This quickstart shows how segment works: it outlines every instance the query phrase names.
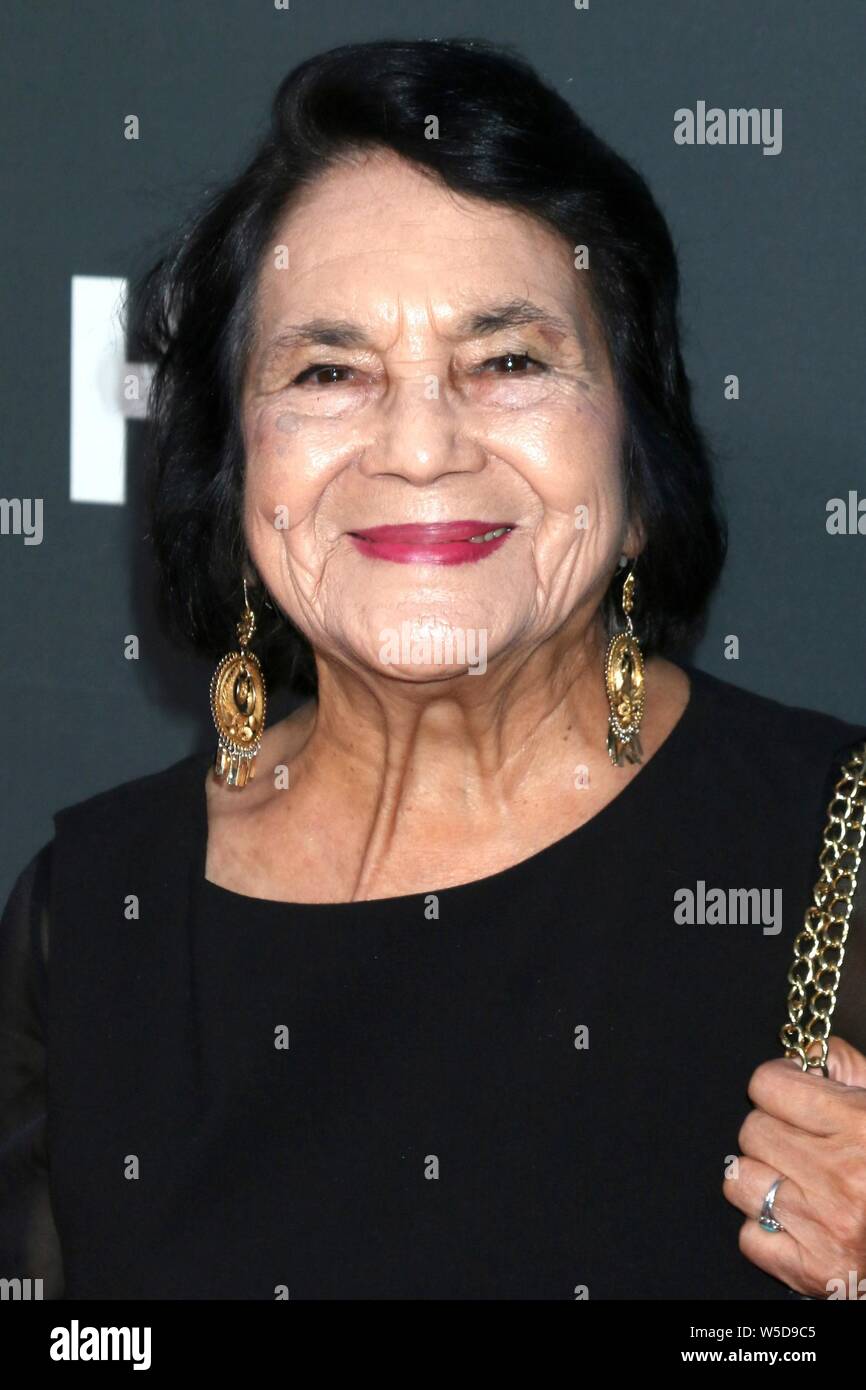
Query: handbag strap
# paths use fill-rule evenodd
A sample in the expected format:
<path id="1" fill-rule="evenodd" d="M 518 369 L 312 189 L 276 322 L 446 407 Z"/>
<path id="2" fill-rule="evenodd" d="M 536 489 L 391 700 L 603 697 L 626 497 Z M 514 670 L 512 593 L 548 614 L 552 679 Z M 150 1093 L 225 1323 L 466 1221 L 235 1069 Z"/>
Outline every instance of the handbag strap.
<path id="1" fill-rule="evenodd" d="M 803 926 L 794 941 L 794 959 L 788 974 L 788 1019 L 778 1034 L 787 1057 L 799 1059 L 803 1072 L 818 1069 L 827 1077 L 827 1059 L 832 1015 L 834 1011 L 866 833 L 866 740 L 850 748 L 827 809 L 827 820 L 818 861 L 820 873 L 804 917 Z"/>

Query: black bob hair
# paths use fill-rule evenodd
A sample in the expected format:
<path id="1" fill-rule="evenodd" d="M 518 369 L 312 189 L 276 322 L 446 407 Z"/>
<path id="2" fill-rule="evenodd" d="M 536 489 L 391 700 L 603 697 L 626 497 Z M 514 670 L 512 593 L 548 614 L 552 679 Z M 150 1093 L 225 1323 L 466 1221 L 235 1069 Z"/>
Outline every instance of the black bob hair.
<path id="1" fill-rule="evenodd" d="M 273 100 L 269 130 L 245 169 L 196 212 L 171 249 L 132 287 L 132 331 L 142 356 L 155 365 L 150 393 L 146 506 L 159 577 L 158 606 L 170 634 L 217 660 L 233 645 L 243 605 L 243 569 L 255 575 L 241 527 L 244 459 L 239 399 L 253 330 L 253 304 L 261 261 L 292 198 L 344 154 L 372 147 L 392 150 L 459 193 L 529 211 L 575 245 L 589 246 L 589 291 L 605 338 L 625 415 L 624 480 L 630 515 L 641 521 L 646 542 L 636 563 L 635 626 L 646 655 L 673 653 L 695 641 L 724 561 L 728 532 L 715 493 L 709 449 L 695 420 L 679 342 L 677 260 L 669 229 L 643 178 L 586 126 L 570 106 L 517 55 L 480 39 L 369 42 L 342 46 L 303 61 L 282 80 Z M 316 691 L 315 665 L 309 642 L 276 606 L 258 579 L 249 590 L 258 625 L 254 643 L 270 685 L 288 684 L 298 695 Z M 602 606 L 608 632 L 619 626 L 623 571 L 613 577 Z M 440 139 L 425 139 L 425 122 L 432 112 L 440 117 Z"/>

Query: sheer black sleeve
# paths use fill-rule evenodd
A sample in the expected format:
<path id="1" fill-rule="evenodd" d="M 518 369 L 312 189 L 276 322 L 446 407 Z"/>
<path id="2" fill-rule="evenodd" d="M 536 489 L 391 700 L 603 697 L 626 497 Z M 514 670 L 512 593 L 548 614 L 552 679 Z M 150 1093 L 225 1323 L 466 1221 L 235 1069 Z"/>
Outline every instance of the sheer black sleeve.
<path id="1" fill-rule="evenodd" d="M 51 859 L 50 841 L 36 854 L 17 879 L 0 920 L 0 1278 L 42 1280 L 41 1298 L 63 1298 L 64 1284 L 60 1244 L 53 1217 L 48 1180 L 46 1070 L 44 1030 L 49 942 L 48 921 L 48 889 Z M 40 1297 L 31 1284 L 31 1297 Z"/>

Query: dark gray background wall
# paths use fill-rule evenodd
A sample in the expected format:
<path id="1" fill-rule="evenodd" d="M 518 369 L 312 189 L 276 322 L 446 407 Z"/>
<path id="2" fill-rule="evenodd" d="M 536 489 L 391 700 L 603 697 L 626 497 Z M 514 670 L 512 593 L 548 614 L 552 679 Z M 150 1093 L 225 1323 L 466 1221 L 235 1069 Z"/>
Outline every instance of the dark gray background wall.
<path id="1" fill-rule="evenodd" d="M 702 421 L 721 455 L 720 487 L 731 525 L 730 559 L 696 663 L 744 687 L 861 722 L 866 721 L 866 535 L 828 535 L 827 500 L 866 487 L 863 457 L 864 177 L 862 58 L 866 9 L 859 0 L 592 0 L 584 12 L 568 0 L 295 0 L 279 11 L 270 0 L 81 0 L 65 5 L 5 0 L 2 12 L 3 219 L 2 234 L 2 497 L 43 498 L 43 543 L 25 547 L 21 535 L 0 534 L 4 751 L 0 766 L 3 825 L 0 901 L 28 857 L 51 836 L 53 810 L 213 743 L 208 703 L 210 666 L 169 648 L 155 627 L 137 488 L 138 423 L 127 424 L 128 503 L 124 506 L 69 501 L 70 281 L 73 275 L 132 276 L 148 261 L 181 212 L 240 165 L 261 131 L 275 84 L 295 62 L 336 43 L 380 37 L 480 36 L 516 45 L 602 135 L 644 172 L 668 217 L 681 255 L 686 356 Z M 679 146 L 673 140 L 674 111 L 703 101 L 709 106 L 783 108 L 783 151 L 766 157 L 758 146 Z M 722 381 L 729 372 L 740 376 L 741 399 L 725 401 Z M 123 139 L 123 118 L 133 112 L 142 121 L 139 141 Z M 140 635 L 141 660 L 124 660 L 123 638 Z M 725 660 L 723 638 L 738 635 L 739 660 Z"/>

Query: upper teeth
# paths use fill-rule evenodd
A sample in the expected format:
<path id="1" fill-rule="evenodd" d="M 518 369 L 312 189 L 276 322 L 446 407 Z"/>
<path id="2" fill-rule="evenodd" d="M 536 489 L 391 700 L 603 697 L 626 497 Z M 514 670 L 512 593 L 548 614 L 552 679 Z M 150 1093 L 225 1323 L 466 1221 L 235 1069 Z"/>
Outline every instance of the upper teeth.
<path id="1" fill-rule="evenodd" d="M 490 540 L 506 533 L 511 528 L 504 526 L 490 531 L 482 535 L 474 536 L 469 538 L 471 542 L 478 543 Z"/>

